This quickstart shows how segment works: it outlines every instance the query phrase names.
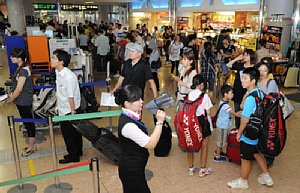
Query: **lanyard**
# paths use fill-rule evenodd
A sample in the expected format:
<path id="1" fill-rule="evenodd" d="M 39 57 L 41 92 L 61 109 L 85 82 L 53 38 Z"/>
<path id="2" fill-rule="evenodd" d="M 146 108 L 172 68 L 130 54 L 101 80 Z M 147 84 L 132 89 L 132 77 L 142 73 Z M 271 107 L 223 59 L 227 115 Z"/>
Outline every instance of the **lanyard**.
<path id="1" fill-rule="evenodd" d="M 140 125 L 146 129 L 147 134 L 149 134 L 149 130 L 145 125 L 145 124 L 140 121 L 136 119 L 134 119 L 136 118 L 129 113 L 123 112 L 120 114 L 122 114 L 133 120 L 135 122 Z"/>

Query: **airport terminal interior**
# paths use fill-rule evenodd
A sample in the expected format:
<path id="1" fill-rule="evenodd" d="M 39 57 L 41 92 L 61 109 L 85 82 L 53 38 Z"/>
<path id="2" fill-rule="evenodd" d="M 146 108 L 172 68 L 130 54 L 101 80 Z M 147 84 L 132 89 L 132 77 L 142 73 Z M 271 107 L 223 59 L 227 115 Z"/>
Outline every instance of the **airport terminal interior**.
<path id="1" fill-rule="evenodd" d="M 217 192 L 238 192 L 227 187 L 226 182 L 239 176 L 240 168 L 238 164 L 232 163 L 227 161 L 223 163 L 214 163 L 213 160 L 215 145 L 215 137 L 213 133 L 209 140 L 209 146 L 208 165 L 214 169 L 212 175 L 201 178 L 197 175 L 190 177 L 187 172 L 186 154 L 179 149 L 175 131 L 173 133 L 172 144 L 172 148 L 168 157 L 155 157 L 152 150 L 150 156 L 146 169 L 153 172 L 153 177 L 148 181 L 151 191 L 157 193 L 177 193 L 200 192 L 206 193 Z M 298 158 L 300 154 L 297 147 L 300 146 L 299 137 L 299 127 L 300 104 L 293 101 L 291 101 L 295 108 L 295 111 L 286 123 L 288 133 L 286 145 L 283 152 L 276 158 L 273 166 L 270 171 L 274 181 L 274 187 L 266 187 L 258 184 L 257 180 L 260 170 L 255 162 L 249 180 L 250 188 L 242 192 L 265 193 L 295 193 L 300 190 L 300 186 L 298 182 L 298 178 L 300 174 L 299 166 L 300 162 Z M 0 178 L 2 182 L 16 178 L 15 166 L 13 157 L 9 126 L 7 122 L 7 116 L 12 115 L 19 117 L 18 112 L 14 104 L 1 104 L 1 135 L 0 145 L 1 149 Z M 84 139 L 84 152 L 81 161 L 87 161 L 94 157 L 98 157 L 100 162 L 100 193 L 117 193 L 122 192 L 122 187 L 118 175 L 118 168 L 109 160 L 98 151 L 92 147 L 88 141 Z M 45 139 L 41 144 L 37 144 L 38 151 L 26 158 L 21 158 L 22 176 L 31 176 L 28 164 L 28 160 L 33 160 L 34 167 L 36 175 L 53 169 L 52 158 L 50 149 L 49 132 L 45 129 L 44 134 Z M 69 183 L 74 187 L 72 192 L 85 193 L 93 192 L 92 173 L 88 171 L 61 176 L 59 181 Z M 164 66 L 159 74 L 161 82 L 161 89 L 170 93 L 174 93 L 176 86 L 172 79 L 169 75 L 164 75 L 170 70 L 170 66 Z M 59 160 L 66 154 L 63 140 L 59 129 L 54 129 L 57 150 Z M 33 182 L 38 188 L 37 192 L 41 192 L 51 184 L 54 184 L 54 179 L 51 178 Z M 143 119 L 146 125 L 150 128 L 154 127 L 152 116 L 148 111 L 144 110 Z M 1 85 L 3 85 L 8 73 L 7 62 L 2 59 L 1 76 Z M 22 132 L 16 129 L 18 146 L 20 152 L 26 145 Z M 99 119 L 92 120 L 100 127 L 109 127 L 109 123 L 108 118 Z M 100 92 L 108 91 L 106 86 L 96 86 L 96 95 L 99 101 Z M 152 93 L 148 85 L 145 91 L 145 101 L 149 101 L 152 97 Z M 96 81 L 102 81 L 106 79 L 105 73 L 95 73 L 95 77 Z M 165 109 L 168 114 L 174 116 L 175 107 Z M 0 187 L 0 192 L 6 192 L 10 187 Z M 114 116 L 113 121 L 113 126 L 117 126 L 118 118 Z M 295 89 L 282 90 L 293 93 L 300 92 Z M 100 111 L 106 111 L 108 107 L 101 107 Z M 195 164 L 200 159 L 197 153 Z M 114 78 L 112 85 L 117 81 Z M 1 56 L 6 56 L 3 52 Z M 15 124 L 17 129 L 19 124 Z M 217 107 L 215 105 L 214 113 Z M 170 122 L 173 128 L 172 120 Z"/>
<path id="2" fill-rule="evenodd" d="M 248 180 L 249 188 L 245 190 L 236 190 L 228 187 L 227 182 L 240 177 L 240 165 L 228 160 L 221 163 L 214 162 L 214 154 L 216 147 L 217 134 L 215 129 L 209 138 L 207 166 L 213 169 L 212 174 L 201 178 L 197 175 L 189 176 L 186 154 L 178 147 L 178 140 L 173 123 L 176 110 L 176 104 L 165 109 L 167 115 L 171 116 L 170 124 L 172 129 L 172 147 L 168 156 L 164 157 L 156 157 L 153 150 L 149 150 L 150 155 L 146 168 L 146 177 L 151 193 L 215 193 L 219 192 L 224 193 L 246 192 L 251 193 L 296 193 L 300 192 L 299 178 L 300 174 L 300 153 L 298 144 L 300 148 L 300 97 L 299 82 L 293 86 L 284 87 L 284 79 L 279 77 L 279 89 L 286 95 L 297 96 L 289 99 L 294 108 L 294 112 L 286 121 L 287 137 L 285 146 L 280 155 L 276 157 L 274 162 L 269 171 L 275 184 L 270 187 L 259 184 L 257 178 L 262 173 L 256 161 L 252 161 L 252 170 Z M 55 170 L 52 157 L 49 127 L 37 129 L 36 140 L 37 152 L 22 158 L 21 153 L 26 146 L 28 141 L 22 123 L 14 123 L 22 176 L 23 179 Z M 16 184 L 1 186 L 7 181 L 18 179 L 15 158 L 13 151 L 12 137 L 8 121 L 8 116 L 20 117 L 17 107 L 14 103 L 7 104 L 1 100 L 0 105 L 0 193 L 11 192 L 22 192 Z M 195 10 L 193 15 L 187 13 L 189 21 L 185 23 L 184 18 L 177 18 L 177 33 L 194 33 L 193 29 L 198 29 L 197 39 L 201 50 L 202 42 L 201 38 L 220 32 L 206 32 L 202 30 L 208 26 L 208 17 L 212 27 L 220 29 L 228 25 L 233 28 L 241 23 L 240 18 L 242 10 L 237 10 L 235 15 L 216 13 L 203 11 L 199 22 L 199 16 Z M 80 163 L 85 164 L 96 156 L 99 161 L 99 181 L 101 193 L 123 193 L 122 186 L 118 173 L 118 166 L 92 146 L 91 142 L 83 138 L 83 154 L 80 158 Z M 59 183 L 69 183 L 73 189 L 65 192 L 80 193 L 95 193 L 94 187 L 93 174 L 90 170 L 85 170 L 59 176 Z M 158 72 L 160 94 L 165 92 L 169 94 L 175 99 L 177 84 L 171 73 L 171 63 L 166 61 L 166 57 L 163 53 L 160 57 L 162 65 Z M 144 13 L 140 16 L 131 14 L 126 22 L 129 29 L 134 29 L 137 23 L 147 23 L 150 32 L 154 26 L 169 25 L 163 21 L 168 11 L 167 7 L 162 13 Z M 252 7 L 257 8 L 254 12 L 244 15 L 245 29 L 248 34 L 241 38 L 237 33 L 232 33 L 233 37 L 237 38 L 236 46 L 244 49 L 251 44 L 251 35 L 256 30 L 248 30 L 257 27 L 259 21 L 255 19 L 258 23 L 253 22 L 251 18 L 253 14 L 258 16 L 260 0 L 256 0 Z M 272 54 L 273 60 L 284 61 L 285 65 L 294 62 L 299 59 L 298 63 L 294 67 L 299 69 L 300 58 L 293 60 L 284 57 L 279 46 L 287 47 L 290 42 L 285 39 L 278 40 L 272 39 L 271 30 L 266 33 L 262 33 L 269 45 L 268 49 L 281 54 Z M 8 89 L 4 84 L 10 77 L 11 72 L 7 50 L 4 43 L 0 49 L 0 87 Z M 54 124 L 54 134 L 57 159 L 55 164 L 60 168 L 72 166 L 79 163 L 58 164 L 58 160 L 68 153 L 67 152 L 60 128 Z M 237 72 L 231 71 L 226 79 L 216 78 L 214 96 L 212 100 L 214 105 L 211 114 L 216 114 L 221 96 L 216 97 L 216 93 L 219 87 L 217 85 L 226 83 L 232 86 Z M 118 115 L 110 118 L 106 117 L 92 119 L 91 121 L 100 128 L 108 128 L 117 136 Z M 101 93 L 113 88 L 117 84 L 118 77 L 111 74 L 109 84 L 99 85 L 94 86 L 97 103 L 101 102 Z M 44 179 L 26 182 L 35 185 L 38 193 L 46 192 L 49 187 L 57 182 L 52 176 Z M 108 81 L 106 69 L 97 70 L 92 66 L 90 71 L 94 82 Z M 154 126 L 152 113 L 144 109 L 142 115 L 142 120 L 152 133 Z M 83 11 L 72 12 L 66 8 L 63 14 L 71 22 L 77 25 L 80 20 L 75 14 L 83 14 Z M 58 13 L 49 11 L 48 15 L 41 11 L 43 6 L 40 9 L 36 9 L 36 17 L 47 21 Z M 144 104 L 153 99 L 153 94 L 148 82 L 145 87 Z M 95 23 L 99 18 L 94 15 L 95 9 L 85 13 L 85 17 Z M 120 107 L 109 107 L 100 105 L 98 111 L 120 110 Z M 268 20 L 278 20 L 282 19 L 286 22 L 285 17 L 279 16 L 269 16 Z M 199 167 L 200 153 L 195 153 L 195 166 Z M 295 38 L 295 51 L 300 53 L 299 44 L 299 39 Z M 111 13 L 109 19 L 116 22 L 120 18 Z M 282 30 L 280 37 L 292 36 Z M 212 1 L 203 1 L 206 7 Z M 284 67 L 285 77 L 289 68 Z M 145 7 L 141 7 L 141 12 L 146 12 Z M 233 108 L 234 105 L 232 101 L 228 104 Z M 216 4 L 222 0 L 214 0 Z M 4 3 L 0 0 L 0 8 Z M 233 18 L 237 21 L 227 21 Z M 39 76 L 33 76 L 34 81 Z M 179 14 L 185 13 L 180 9 Z M 66 0 L 65 5 L 71 2 Z M 16 191 L 11 191 L 14 186 Z M 155 9 L 152 4 L 151 10 Z M 48 54 L 48 63 L 50 58 Z M 238 9 L 235 5 L 234 9 Z"/>

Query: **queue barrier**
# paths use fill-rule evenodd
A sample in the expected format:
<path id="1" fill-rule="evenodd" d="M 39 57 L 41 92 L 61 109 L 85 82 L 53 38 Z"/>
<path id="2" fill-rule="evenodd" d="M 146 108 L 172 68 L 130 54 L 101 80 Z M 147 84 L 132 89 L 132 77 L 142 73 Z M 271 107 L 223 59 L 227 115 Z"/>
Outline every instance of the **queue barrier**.
<path id="1" fill-rule="evenodd" d="M 48 116 L 49 131 L 50 137 L 50 142 L 52 154 L 53 171 L 48 172 L 31 177 L 23 178 L 22 175 L 19 156 L 19 152 L 17 144 L 16 134 L 15 127 L 15 122 L 48 122 L 44 119 L 27 119 L 15 118 L 12 116 L 8 116 L 8 124 L 10 128 L 11 138 L 14 157 L 17 175 L 17 180 L 8 181 L 0 183 L 0 187 L 3 186 L 15 184 L 18 184 L 18 186 L 11 188 L 14 190 L 23 190 L 27 188 L 30 189 L 36 190 L 36 186 L 32 184 L 22 184 L 25 182 L 42 179 L 50 177 L 54 177 L 55 182 L 54 186 L 49 186 L 50 192 L 54 188 L 58 189 L 62 189 L 66 187 L 69 189 L 73 189 L 71 185 L 66 183 L 60 183 L 58 177 L 62 175 L 87 170 L 83 166 L 79 168 L 66 168 L 71 170 L 65 171 L 64 167 L 63 169 L 58 169 L 57 157 L 54 133 L 53 128 L 53 122 L 68 121 L 74 120 L 91 119 L 105 117 L 119 116 L 123 110 L 115 110 L 111 111 L 88 113 L 71 115 L 59 116 L 53 116 L 55 117 Z M 99 177 L 98 173 L 93 173 L 93 177 L 94 181 L 93 180 L 94 188 L 95 192 L 99 193 L 100 191 L 99 181 Z M 97 163 L 97 169 L 99 172 L 99 167 Z"/>
<path id="2" fill-rule="evenodd" d="M 96 82 L 84 83 L 80 83 L 79 86 L 82 87 L 88 86 L 103 85 L 107 85 L 107 81 L 99 81 L 101 82 Z M 56 86 L 54 85 L 45 85 L 43 86 L 33 86 L 33 88 L 37 90 L 41 89 L 52 88 L 56 88 Z"/>
<path id="3" fill-rule="evenodd" d="M 55 170 L 48 171 L 40 174 L 29 177 L 28 177 L 1 182 L 0 183 L 0 187 L 5 186 L 17 184 L 22 184 L 28 182 L 35 181 L 48 178 L 62 176 L 60 175 L 65 175 L 86 171 L 92 171 L 93 175 L 93 179 L 94 193 L 100 193 L 99 174 L 99 161 L 97 157 L 93 157 L 90 161 L 83 162 Z"/>
<path id="4" fill-rule="evenodd" d="M 48 122 L 47 119 L 37 119 L 23 118 L 14 118 L 13 121 L 16 122 L 21 122 L 26 123 L 24 122 L 28 123 L 32 122 L 33 123 L 44 123 Z"/>

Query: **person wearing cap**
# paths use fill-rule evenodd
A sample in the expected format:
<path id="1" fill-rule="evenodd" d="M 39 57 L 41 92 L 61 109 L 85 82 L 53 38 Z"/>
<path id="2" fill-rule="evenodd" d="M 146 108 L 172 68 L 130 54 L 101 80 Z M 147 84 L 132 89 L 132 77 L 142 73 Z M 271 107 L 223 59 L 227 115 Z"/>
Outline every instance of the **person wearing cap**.
<path id="1" fill-rule="evenodd" d="M 157 97 L 157 90 L 153 77 L 150 66 L 147 63 L 147 62 L 142 59 L 142 55 L 144 51 L 144 50 L 143 46 L 136 43 L 134 44 L 133 44 L 128 47 L 129 51 L 129 55 L 130 59 L 127 60 L 124 64 L 123 68 L 122 68 L 120 76 L 117 83 L 114 88 L 111 92 L 113 93 L 118 89 L 126 85 L 135 85 L 139 87 L 143 92 L 142 98 L 143 98 L 145 85 L 147 81 L 148 83 L 149 81 L 151 89 L 153 93 L 154 97 Z"/>

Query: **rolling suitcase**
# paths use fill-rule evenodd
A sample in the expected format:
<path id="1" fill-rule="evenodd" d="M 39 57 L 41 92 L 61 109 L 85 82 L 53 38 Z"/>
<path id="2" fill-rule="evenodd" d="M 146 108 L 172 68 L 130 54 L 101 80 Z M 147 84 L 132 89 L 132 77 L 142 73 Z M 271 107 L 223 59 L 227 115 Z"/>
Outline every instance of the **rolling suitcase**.
<path id="1" fill-rule="evenodd" d="M 227 157 L 229 161 L 230 162 L 234 162 L 239 164 L 241 163 L 240 152 L 240 143 L 236 140 L 236 136 L 238 131 L 237 129 L 232 129 L 229 134 L 228 138 L 227 151 L 226 150 Z"/>
<path id="2" fill-rule="evenodd" d="M 78 132 L 84 136 L 87 139 L 93 143 L 97 141 L 100 138 L 101 134 L 101 129 L 99 129 L 96 125 L 91 122 L 87 120 L 79 120 L 77 121 L 71 121 L 72 125 L 76 128 L 77 132 Z"/>
<path id="3" fill-rule="evenodd" d="M 115 164 L 118 165 L 119 161 L 120 154 L 119 143 L 118 139 L 112 132 L 107 129 L 103 128 L 101 128 L 101 135 L 99 139 L 91 145 L 95 148 L 101 152 L 102 153 Z"/>

